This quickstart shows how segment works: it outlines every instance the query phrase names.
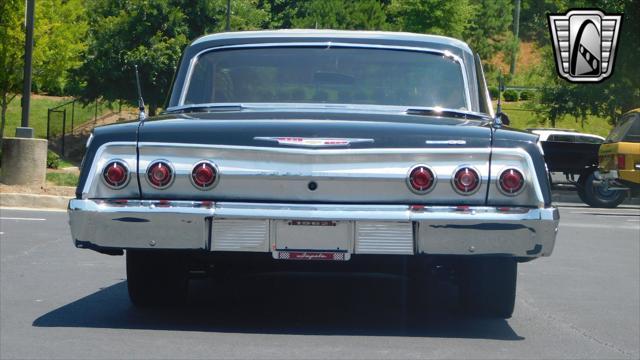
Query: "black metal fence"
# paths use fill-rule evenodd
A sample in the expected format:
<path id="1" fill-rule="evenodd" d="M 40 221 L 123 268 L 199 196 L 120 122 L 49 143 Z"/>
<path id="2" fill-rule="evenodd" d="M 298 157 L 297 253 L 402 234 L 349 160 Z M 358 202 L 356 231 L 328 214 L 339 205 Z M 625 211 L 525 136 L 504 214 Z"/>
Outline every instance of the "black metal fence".
<path id="1" fill-rule="evenodd" d="M 107 115 L 111 115 L 115 113 L 121 113 L 122 109 L 121 101 L 113 102 L 97 99 L 91 103 L 83 104 L 77 99 L 73 99 L 69 101 L 48 109 L 47 114 L 47 126 L 46 137 L 52 149 L 58 152 L 64 157 L 66 153 L 67 137 L 76 133 L 79 129 L 83 128 L 89 130 L 96 126 L 99 118 Z M 105 113 L 105 109 L 109 109 L 110 111 Z"/>

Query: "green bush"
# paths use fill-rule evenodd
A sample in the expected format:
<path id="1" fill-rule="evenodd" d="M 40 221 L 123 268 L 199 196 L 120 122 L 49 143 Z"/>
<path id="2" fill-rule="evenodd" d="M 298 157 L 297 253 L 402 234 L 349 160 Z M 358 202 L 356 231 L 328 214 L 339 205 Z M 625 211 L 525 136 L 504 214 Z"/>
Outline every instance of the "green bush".
<path id="1" fill-rule="evenodd" d="M 54 152 L 50 150 L 48 150 L 47 155 L 47 168 L 56 169 L 60 168 L 60 159 L 59 155 Z"/>
<path id="2" fill-rule="evenodd" d="M 520 100 L 530 100 L 534 98 L 535 96 L 534 92 L 529 90 L 523 90 L 520 94 Z"/>
<path id="3" fill-rule="evenodd" d="M 510 89 L 503 92 L 503 97 L 505 101 L 510 102 L 515 102 L 519 100 L 519 94 L 516 90 Z"/>
<path id="4" fill-rule="evenodd" d="M 499 91 L 498 87 L 493 86 L 489 86 L 488 89 L 491 99 L 495 100 L 496 99 L 497 99 L 499 95 Z"/>

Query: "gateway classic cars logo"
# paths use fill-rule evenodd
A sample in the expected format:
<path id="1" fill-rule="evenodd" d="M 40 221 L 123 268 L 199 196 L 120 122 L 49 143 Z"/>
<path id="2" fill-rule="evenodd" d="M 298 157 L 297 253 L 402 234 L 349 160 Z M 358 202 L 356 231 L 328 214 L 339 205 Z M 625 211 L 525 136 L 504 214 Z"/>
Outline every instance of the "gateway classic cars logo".
<path id="1" fill-rule="evenodd" d="M 556 67 L 559 75 L 571 82 L 599 82 L 607 78 L 612 74 L 616 51 L 618 37 L 622 14 L 605 14 L 599 10 L 576 9 L 563 14 L 552 14 L 548 16 L 548 20 L 556 59 Z"/>

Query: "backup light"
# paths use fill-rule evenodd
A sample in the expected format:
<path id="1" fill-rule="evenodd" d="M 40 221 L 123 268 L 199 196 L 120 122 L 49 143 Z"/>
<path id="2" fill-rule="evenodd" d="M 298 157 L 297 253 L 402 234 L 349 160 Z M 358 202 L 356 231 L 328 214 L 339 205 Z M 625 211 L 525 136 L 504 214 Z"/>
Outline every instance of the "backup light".
<path id="1" fill-rule="evenodd" d="M 455 191 L 462 195 L 470 195 L 476 192 L 480 187 L 480 177 L 477 171 L 470 167 L 462 167 L 456 171 L 452 180 L 453 187 Z"/>
<path id="2" fill-rule="evenodd" d="M 169 163 L 164 161 L 155 161 L 148 167 L 147 172 L 147 177 L 148 181 L 154 188 L 158 189 L 162 189 L 166 188 L 171 185 L 173 180 L 174 174 L 173 170 Z"/>

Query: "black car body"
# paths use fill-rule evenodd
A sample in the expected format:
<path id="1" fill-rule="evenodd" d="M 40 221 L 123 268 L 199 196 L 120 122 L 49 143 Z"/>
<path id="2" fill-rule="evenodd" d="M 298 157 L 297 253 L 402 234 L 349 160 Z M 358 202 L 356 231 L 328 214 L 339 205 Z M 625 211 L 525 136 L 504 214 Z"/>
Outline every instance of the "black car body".
<path id="1" fill-rule="evenodd" d="M 479 58 L 461 41 L 445 37 L 400 33 L 295 30 L 215 34 L 196 39 L 184 52 L 164 115 L 133 123 L 96 128 L 87 151 L 75 200 L 70 203 L 71 227 L 76 246 L 108 253 L 126 252 L 131 300 L 142 306 L 172 298 L 158 283 L 171 284 L 172 294 L 183 294 L 188 266 L 196 259 L 216 264 L 249 262 L 266 265 L 301 259 L 297 264 L 322 263 L 392 262 L 401 259 L 414 263 L 444 262 L 459 270 L 461 283 L 471 308 L 499 316 L 510 317 L 515 293 L 516 262 L 552 254 L 559 214 L 552 205 L 547 172 L 535 135 L 504 128 L 493 114 Z M 151 274 L 148 268 L 163 269 Z"/>

